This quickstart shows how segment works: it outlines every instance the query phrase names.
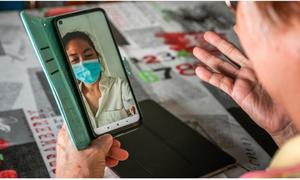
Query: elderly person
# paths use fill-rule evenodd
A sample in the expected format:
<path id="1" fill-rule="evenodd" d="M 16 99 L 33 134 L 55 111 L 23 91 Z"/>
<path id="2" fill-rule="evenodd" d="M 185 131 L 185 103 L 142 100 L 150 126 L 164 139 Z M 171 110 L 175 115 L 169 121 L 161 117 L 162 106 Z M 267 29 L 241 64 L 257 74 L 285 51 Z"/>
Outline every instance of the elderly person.
<path id="1" fill-rule="evenodd" d="M 212 55 L 203 49 L 195 47 L 193 53 L 199 60 L 205 64 L 196 68 L 196 74 L 203 80 L 221 89 L 233 98 L 252 118 L 256 123 L 267 131 L 273 138 L 280 148 L 267 171 L 262 171 L 249 173 L 242 177 L 300 177 L 300 153 L 298 149 L 300 146 L 300 136 L 296 136 L 300 129 L 300 60 L 300 2 L 243 2 L 231 3 L 231 8 L 236 15 L 236 23 L 234 29 L 240 40 L 241 44 L 245 51 L 246 56 L 231 44 L 212 32 L 206 32 L 204 36 L 205 40 L 217 48 L 234 62 L 232 64 Z"/>
<path id="2" fill-rule="evenodd" d="M 267 131 L 274 139 L 280 148 L 267 170 L 247 173 L 242 177 L 300 177 L 300 136 L 297 135 L 300 128 L 300 52 L 300 2 L 247 2 L 244 1 L 236 3 L 230 5 L 236 16 L 236 24 L 234 28 L 245 51 L 246 56 L 231 44 L 212 32 L 206 32 L 204 36 L 206 41 L 216 47 L 224 54 L 231 59 L 232 62 L 225 61 L 208 53 L 206 50 L 196 47 L 192 53 L 204 64 L 196 68 L 196 74 L 203 80 L 221 89 L 231 96 L 252 118 L 256 123 Z M 77 165 L 88 173 L 85 174 L 74 171 L 68 176 L 95 177 L 100 177 L 103 173 L 104 165 L 110 162 L 112 157 L 114 162 L 128 158 L 125 151 L 117 147 L 118 152 L 110 153 L 110 148 L 120 146 L 113 146 L 113 140 L 111 137 L 105 141 L 101 137 L 95 141 L 100 144 L 96 148 L 92 147 L 86 150 L 94 154 L 98 154 L 97 158 L 90 158 L 87 153 L 86 157 L 75 155 L 71 157 L 74 162 L 78 157 Z M 60 173 L 63 169 L 68 170 L 74 166 L 68 166 L 65 156 L 73 152 L 74 146 L 67 145 L 62 149 L 58 149 L 57 176 L 62 177 L 68 177 Z M 65 133 L 59 137 L 59 141 L 64 138 L 69 139 Z M 106 157 L 110 158 L 109 161 L 104 161 Z M 63 164 L 59 158 L 65 159 Z M 118 155 L 123 154 L 122 158 Z M 100 161 L 103 163 L 94 163 Z"/>

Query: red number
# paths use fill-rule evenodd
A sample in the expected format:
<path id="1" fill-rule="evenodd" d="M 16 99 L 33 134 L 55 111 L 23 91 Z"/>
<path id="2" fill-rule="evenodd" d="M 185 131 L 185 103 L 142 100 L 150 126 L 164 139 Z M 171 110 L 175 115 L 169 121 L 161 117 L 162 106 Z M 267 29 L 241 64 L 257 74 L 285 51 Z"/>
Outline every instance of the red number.
<path id="1" fill-rule="evenodd" d="M 152 64 L 159 63 L 159 60 L 155 57 L 157 56 L 150 55 L 146 55 L 148 56 L 144 56 L 143 59 L 146 63 L 147 64 Z"/>
<path id="2" fill-rule="evenodd" d="M 191 76 L 195 75 L 195 65 L 193 65 L 189 63 L 182 63 L 184 64 L 180 64 L 176 66 L 176 68 L 179 72 L 181 75 L 187 76 Z"/>

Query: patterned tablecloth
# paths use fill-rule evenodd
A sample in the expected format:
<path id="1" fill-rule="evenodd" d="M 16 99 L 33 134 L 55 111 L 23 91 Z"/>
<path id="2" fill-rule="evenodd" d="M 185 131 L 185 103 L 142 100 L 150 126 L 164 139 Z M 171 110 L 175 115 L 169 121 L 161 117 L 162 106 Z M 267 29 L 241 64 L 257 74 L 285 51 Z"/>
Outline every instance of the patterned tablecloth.
<path id="1" fill-rule="evenodd" d="M 238 177 L 246 171 L 265 168 L 270 160 L 269 156 L 225 109 L 237 106 L 225 96 L 226 107 L 222 106 L 214 97 L 204 84 L 195 76 L 194 69 L 198 62 L 191 54 L 192 47 L 196 45 L 206 48 L 215 55 L 219 55 L 218 51 L 206 43 L 203 39 L 203 32 L 210 30 L 215 31 L 236 44 L 238 43 L 232 30 L 233 18 L 222 2 L 123 2 L 102 4 L 98 5 L 105 9 L 113 24 L 119 31 L 116 35 L 119 46 L 127 60 L 132 71 L 130 78 L 136 95 L 139 101 L 145 99 L 153 99 L 197 131 L 237 159 L 238 165 L 232 169 L 221 173 L 216 177 Z M 57 133 L 63 122 L 58 110 L 56 104 L 23 26 L 18 12 L 1 12 L 0 17 L 0 164 L 0 176 L 6 173 L 2 170 L 12 170 L 7 172 L 20 177 L 53 177 L 55 173 L 55 141 Z M 112 171 L 107 168 L 105 177 L 117 177 Z M 43 14 L 47 9 L 31 12 L 37 14 Z M 83 6 L 73 8 L 89 8 Z"/>

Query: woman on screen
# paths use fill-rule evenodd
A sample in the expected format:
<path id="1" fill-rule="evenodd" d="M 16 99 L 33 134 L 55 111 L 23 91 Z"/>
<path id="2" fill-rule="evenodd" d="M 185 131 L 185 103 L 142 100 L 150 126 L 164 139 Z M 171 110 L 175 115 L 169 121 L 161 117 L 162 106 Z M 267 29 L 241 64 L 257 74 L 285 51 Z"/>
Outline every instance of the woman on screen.
<path id="1" fill-rule="evenodd" d="M 79 82 L 79 88 L 83 96 L 83 100 L 93 128 L 97 128 L 128 117 L 135 114 L 136 112 L 134 100 L 127 82 L 118 77 L 112 77 L 104 74 L 104 67 L 103 60 L 100 53 L 96 49 L 94 44 L 90 37 L 85 32 L 75 31 L 66 34 L 63 38 L 63 43 L 67 53 L 69 61 L 72 66 L 73 71 L 76 78 Z"/>

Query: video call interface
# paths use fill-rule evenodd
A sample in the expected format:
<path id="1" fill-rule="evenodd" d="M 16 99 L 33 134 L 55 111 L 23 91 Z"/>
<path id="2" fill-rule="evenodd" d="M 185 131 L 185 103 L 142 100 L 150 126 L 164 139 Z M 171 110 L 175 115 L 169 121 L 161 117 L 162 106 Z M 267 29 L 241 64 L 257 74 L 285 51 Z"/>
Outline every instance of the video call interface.
<path id="1" fill-rule="evenodd" d="M 90 123 L 97 135 L 113 129 L 130 124 L 139 120 L 139 116 L 134 98 L 123 68 L 108 25 L 104 15 L 101 11 L 93 11 L 82 14 L 60 18 L 57 22 L 58 32 L 61 37 L 62 42 L 68 62 L 73 73 L 73 76 L 81 95 L 82 102 L 89 117 Z"/>

